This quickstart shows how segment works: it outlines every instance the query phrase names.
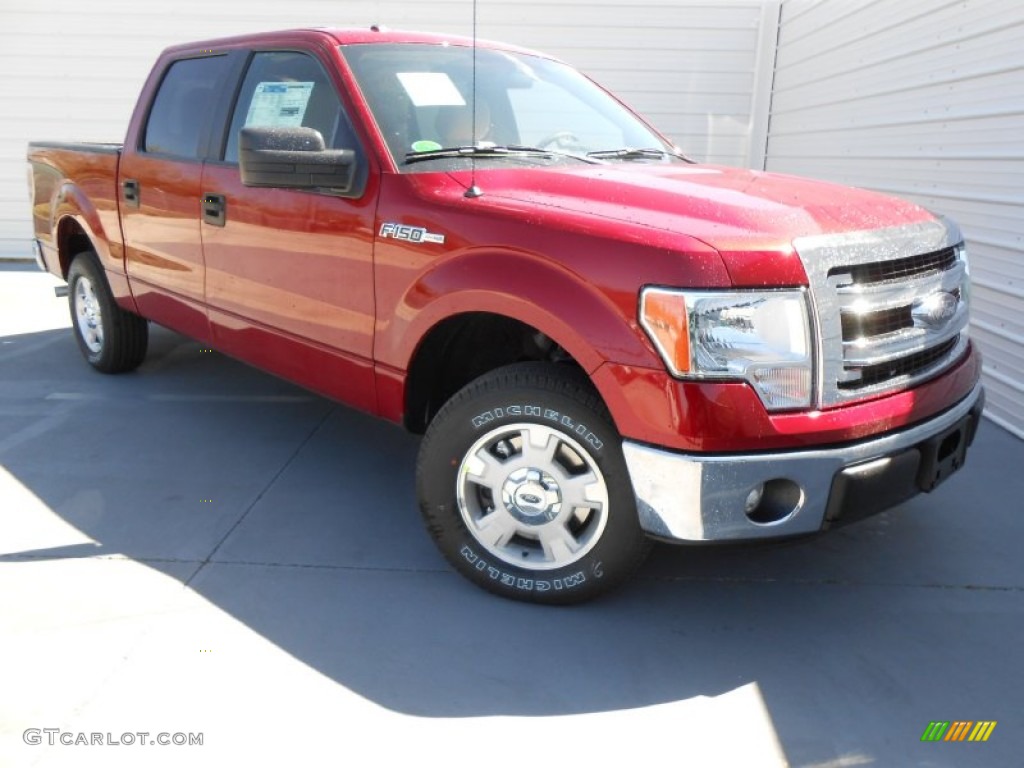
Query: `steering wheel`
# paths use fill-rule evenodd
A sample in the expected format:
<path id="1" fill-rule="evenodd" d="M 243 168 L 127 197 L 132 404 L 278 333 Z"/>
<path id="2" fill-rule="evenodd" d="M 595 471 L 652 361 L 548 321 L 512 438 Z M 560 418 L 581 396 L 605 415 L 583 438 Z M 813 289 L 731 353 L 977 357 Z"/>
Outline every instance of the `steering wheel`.
<path id="1" fill-rule="evenodd" d="M 572 132 L 568 130 L 561 130 L 549 135 L 537 142 L 536 146 L 540 149 L 545 149 L 550 147 L 556 149 L 568 149 L 581 148 L 581 143 L 579 138 Z"/>

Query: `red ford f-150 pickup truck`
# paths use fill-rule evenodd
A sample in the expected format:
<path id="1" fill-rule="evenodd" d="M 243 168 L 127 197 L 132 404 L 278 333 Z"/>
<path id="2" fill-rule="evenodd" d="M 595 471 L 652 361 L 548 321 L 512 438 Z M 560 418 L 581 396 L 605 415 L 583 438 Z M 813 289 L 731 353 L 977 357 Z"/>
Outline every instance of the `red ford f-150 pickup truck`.
<path id="1" fill-rule="evenodd" d="M 134 369 L 145 357 L 149 320 L 326 395 L 425 434 L 416 473 L 420 503 L 429 532 L 452 565 L 474 582 L 505 597 L 567 603 L 595 596 L 630 576 L 653 538 L 684 543 L 806 535 L 877 512 L 934 487 L 962 465 L 983 406 L 979 356 L 968 337 L 968 258 L 958 227 L 909 202 L 816 181 L 695 163 L 609 93 L 558 60 L 511 46 L 375 29 L 296 30 L 181 45 L 162 53 L 141 94 L 123 145 L 30 144 L 33 214 L 40 265 L 67 282 L 74 334 L 89 364 L 108 374 Z"/>

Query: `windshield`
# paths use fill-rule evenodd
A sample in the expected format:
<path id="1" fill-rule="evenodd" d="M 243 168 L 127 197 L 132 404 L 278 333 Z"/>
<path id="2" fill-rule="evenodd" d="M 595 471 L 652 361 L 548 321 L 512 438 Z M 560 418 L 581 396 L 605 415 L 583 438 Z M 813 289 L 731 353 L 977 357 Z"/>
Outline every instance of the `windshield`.
<path id="1" fill-rule="evenodd" d="M 678 162 L 678 151 L 666 143 L 600 87 L 569 66 L 541 57 L 477 48 L 475 101 L 473 97 L 473 48 L 461 46 L 422 44 L 360 44 L 341 47 L 396 163 L 403 172 L 448 170 L 470 164 L 540 164 L 594 162 Z M 445 152 L 461 148 L 476 148 L 476 152 Z"/>

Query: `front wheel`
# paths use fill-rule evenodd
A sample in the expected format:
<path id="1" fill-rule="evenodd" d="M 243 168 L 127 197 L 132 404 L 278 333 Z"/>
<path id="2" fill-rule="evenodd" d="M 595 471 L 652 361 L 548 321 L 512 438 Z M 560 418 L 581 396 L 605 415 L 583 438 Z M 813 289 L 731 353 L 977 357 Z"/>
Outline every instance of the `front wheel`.
<path id="1" fill-rule="evenodd" d="M 449 401 L 432 422 L 420 450 L 417 473 L 420 504 L 427 526 L 444 555 L 460 573 L 488 591 L 510 598 L 545 603 L 573 603 L 592 598 L 625 581 L 641 563 L 650 546 L 638 523 L 633 494 L 620 446 L 621 441 L 600 398 L 582 375 L 553 365 L 529 363 L 502 368 L 471 383 Z"/>

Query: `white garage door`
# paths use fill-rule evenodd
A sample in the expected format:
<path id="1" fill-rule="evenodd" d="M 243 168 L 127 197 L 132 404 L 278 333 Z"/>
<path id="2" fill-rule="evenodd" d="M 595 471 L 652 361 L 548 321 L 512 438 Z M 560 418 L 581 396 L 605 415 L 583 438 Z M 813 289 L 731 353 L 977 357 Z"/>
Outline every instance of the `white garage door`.
<path id="1" fill-rule="evenodd" d="M 1024 4 L 1017 0 L 885 0 L 869 2 L 787 0 L 782 5 L 767 154 L 767 168 L 825 178 L 903 196 L 958 220 L 968 240 L 974 289 L 972 296 L 972 335 L 984 352 L 989 417 L 1024 438 Z"/>

